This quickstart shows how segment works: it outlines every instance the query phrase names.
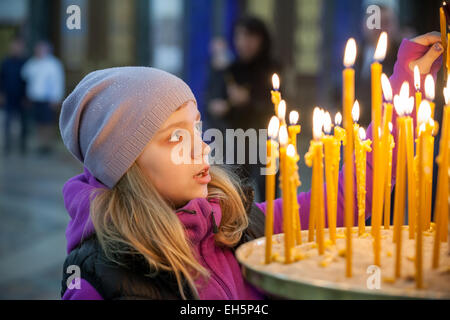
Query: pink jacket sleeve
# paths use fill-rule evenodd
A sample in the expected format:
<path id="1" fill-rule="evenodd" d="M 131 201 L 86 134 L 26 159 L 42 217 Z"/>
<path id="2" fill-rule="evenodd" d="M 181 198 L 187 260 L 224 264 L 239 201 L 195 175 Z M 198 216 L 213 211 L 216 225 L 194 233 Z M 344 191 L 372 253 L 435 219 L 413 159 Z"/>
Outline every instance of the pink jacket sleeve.
<path id="1" fill-rule="evenodd" d="M 390 79 L 394 95 L 398 94 L 402 84 L 405 81 L 409 82 L 410 88 L 410 95 L 414 95 L 414 77 L 413 73 L 409 68 L 409 63 L 418 59 L 424 55 L 430 48 L 405 39 L 401 43 L 398 53 L 397 61 L 394 67 L 393 74 Z M 309 223 L 310 197 L 311 191 L 300 193 L 297 198 L 299 205 L 299 211 L 302 229 L 308 229 Z M 372 209 L 372 161 L 372 152 L 367 154 L 367 159 L 366 182 L 367 187 L 366 200 L 366 219 L 370 217 Z M 344 225 L 344 195 L 343 190 L 344 186 L 343 179 L 344 166 L 339 173 L 337 221 L 337 226 L 340 227 Z M 274 234 L 282 233 L 282 198 L 275 199 L 274 210 Z M 436 60 L 431 69 L 431 73 L 436 81 L 437 74 L 442 64 L 442 56 Z M 392 185 L 395 185 L 396 171 L 397 148 L 395 147 L 393 151 L 392 181 Z M 397 143 L 397 136 L 396 113 L 394 110 L 392 119 L 394 140 Z M 355 191 L 354 198 L 354 224 L 357 225 L 357 197 Z M 266 211 L 266 202 L 255 204 L 265 213 Z M 370 124 L 367 133 L 368 138 L 372 140 L 372 124 Z M 325 201 L 325 221 L 327 226 L 327 210 Z M 415 108 L 413 112 L 414 126 L 416 123 Z M 354 185 L 356 185 L 356 176 L 354 173 Z M 326 199 L 326 186 L 324 186 L 325 199 Z M 426 75 L 422 75 L 422 84 Z M 423 85 L 421 89 L 423 92 Z"/>

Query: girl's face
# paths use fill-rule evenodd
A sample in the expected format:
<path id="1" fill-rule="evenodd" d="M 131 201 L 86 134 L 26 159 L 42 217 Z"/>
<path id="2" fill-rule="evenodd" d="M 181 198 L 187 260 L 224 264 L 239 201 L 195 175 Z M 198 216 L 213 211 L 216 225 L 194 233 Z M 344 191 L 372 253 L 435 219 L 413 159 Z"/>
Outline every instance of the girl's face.
<path id="1" fill-rule="evenodd" d="M 143 152 L 136 161 L 139 166 L 144 172 L 156 188 L 163 198 L 170 202 L 176 207 L 180 207 L 191 200 L 197 198 L 206 197 L 208 192 L 207 186 L 211 179 L 209 172 L 209 166 L 207 158 L 210 151 L 209 146 L 202 141 L 200 125 L 200 114 L 195 103 L 190 101 L 179 108 L 170 116 L 153 137 L 147 145 Z"/>

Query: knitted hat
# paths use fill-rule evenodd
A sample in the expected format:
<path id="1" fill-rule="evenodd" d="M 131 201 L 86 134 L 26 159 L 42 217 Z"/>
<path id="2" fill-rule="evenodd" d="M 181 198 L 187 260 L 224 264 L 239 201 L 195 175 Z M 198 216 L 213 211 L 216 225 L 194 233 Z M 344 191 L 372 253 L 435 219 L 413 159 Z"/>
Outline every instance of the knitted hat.
<path id="1" fill-rule="evenodd" d="M 61 135 L 65 145 L 68 149 L 97 179 L 110 188 L 114 186 L 136 160 L 150 140 L 161 126 L 176 109 L 188 101 L 196 102 L 194 95 L 186 83 L 175 76 L 161 70 L 145 67 L 122 67 L 95 71 L 89 74 L 81 81 L 63 103 L 59 123 Z"/>

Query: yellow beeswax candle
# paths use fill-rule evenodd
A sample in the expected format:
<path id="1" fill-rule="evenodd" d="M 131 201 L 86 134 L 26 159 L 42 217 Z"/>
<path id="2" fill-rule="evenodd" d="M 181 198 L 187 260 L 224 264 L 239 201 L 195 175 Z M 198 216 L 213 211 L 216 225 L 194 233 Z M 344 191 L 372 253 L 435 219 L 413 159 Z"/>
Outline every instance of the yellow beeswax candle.
<path id="1" fill-rule="evenodd" d="M 291 221 L 290 216 L 289 197 L 290 199 L 289 190 L 289 178 L 290 174 L 289 169 L 289 165 L 286 153 L 287 146 L 288 140 L 288 135 L 287 130 L 285 125 L 281 125 L 279 133 L 280 147 L 279 151 L 280 155 L 280 163 L 281 173 L 280 177 L 281 181 L 283 212 L 283 225 L 284 233 L 285 255 L 285 263 L 288 264 L 292 262 L 291 250 L 290 245 L 290 233 L 291 227 L 290 223 Z"/>
<path id="2" fill-rule="evenodd" d="M 436 160 L 439 165 L 435 207 L 435 216 L 436 228 L 433 249 L 433 256 L 432 267 L 435 269 L 439 267 L 440 244 L 442 241 L 446 242 L 448 237 L 445 229 L 447 228 L 448 222 L 449 207 L 447 203 L 449 196 L 449 184 L 448 180 L 450 139 L 449 127 L 450 121 L 450 107 L 448 106 L 450 95 L 446 92 L 450 87 L 448 87 L 444 91 L 446 105 L 443 112 L 442 131 L 439 150 L 439 155 Z"/>
<path id="3" fill-rule="evenodd" d="M 382 65 L 378 62 L 383 60 L 386 54 L 387 42 L 387 36 L 386 32 L 382 32 L 380 36 L 374 56 L 374 62 L 371 67 L 372 99 L 372 119 L 373 141 L 373 167 L 372 210 L 372 233 L 375 239 L 374 242 L 374 264 L 380 267 L 380 254 L 381 246 L 380 233 L 382 206 L 384 193 L 382 181 L 384 177 L 382 163 L 382 152 L 380 142 L 379 132 L 381 131 L 381 112 L 382 100 L 381 83 Z"/>
<path id="4" fill-rule="evenodd" d="M 296 206 L 294 205 L 297 203 L 296 198 L 296 188 L 294 182 L 294 173 L 295 169 L 294 169 L 296 162 L 296 151 L 293 145 L 289 144 L 286 150 L 286 155 L 288 164 L 289 180 L 288 186 L 289 188 L 288 193 L 288 198 L 289 204 L 288 209 L 289 211 L 288 216 L 289 224 L 288 222 L 289 232 L 289 239 L 288 237 L 290 251 L 295 246 L 296 234 L 297 230 L 296 229 L 297 220 L 294 215 Z M 297 216 L 298 214 L 298 208 L 297 210 Z"/>
<path id="5" fill-rule="evenodd" d="M 432 127 L 429 123 L 431 118 L 431 109 L 428 101 L 424 100 L 419 107 L 418 118 L 418 124 L 419 128 L 418 137 L 419 141 L 418 150 L 418 164 L 419 186 L 419 201 L 416 228 L 417 232 L 416 237 L 416 257 L 415 261 L 416 273 L 416 287 L 419 289 L 423 288 L 423 242 L 424 214 L 426 206 L 425 191 L 425 177 L 427 170 L 427 164 L 425 160 L 428 150 L 426 140 L 432 133 Z"/>
<path id="6" fill-rule="evenodd" d="M 359 235 L 365 234 L 365 227 L 366 187 L 366 156 L 367 152 L 371 152 L 372 150 L 370 146 L 371 144 L 371 140 L 366 140 L 366 134 L 364 129 L 360 126 L 359 130 L 355 145 L 355 150 L 357 182 L 357 189 L 358 211 L 358 225 Z"/>
<path id="7" fill-rule="evenodd" d="M 426 137 L 424 141 L 429 145 L 425 148 L 430 152 L 426 156 L 425 164 L 431 171 L 426 173 L 425 178 L 425 198 L 426 203 L 424 217 L 424 232 L 430 228 L 431 216 L 432 189 L 433 166 L 434 144 L 434 139 L 433 135 L 431 135 Z M 433 78 L 429 73 L 425 79 L 424 85 L 425 91 L 425 96 L 429 103 L 431 111 L 431 119 L 435 118 L 434 117 L 435 109 L 435 105 L 433 101 L 435 97 L 435 86 Z"/>
<path id="8" fill-rule="evenodd" d="M 408 182 L 407 184 L 408 188 L 408 213 L 409 235 L 409 239 L 414 239 L 415 222 L 417 213 L 416 212 L 417 208 L 416 199 L 416 181 L 414 171 L 414 138 L 413 119 L 408 116 L 405 119 L 405 129 L 406 151 L 407 178 Z"/>
<path id="9" fill-rule="evenodd" d="M 326 111 L 324 123 L 324 130 L 325 134 L 322 139 L 324 147 L 326 188 L 327 194 L 327 202 L 328 224 L 330 239 L 334 245 L 336 242 L 336 233 L 337 195 L 337 186 L 335 182 L 335 171 L 339 169 L 339 162 L 336 163 L 335 159 L 340 150 L 336 147 L 338 143 L 337 139 L 334 136 L 330 135 L 332 126 L 330 114 Z"/>
<path id="10" fill-rule="evenodd" d="M 416 287 L 419 289 L 423 288 L 423 262 L 422 264 L 423 256 L 423 242 L 422 233 L 423 229 L 422 216 L 425 209 L 425 202 L 421 196 L 424 192 L 425 186 L 423 182 L 424 153 L 422 140 L 425 136 L 424 132 L 419 128 L 419 139 L 422 143 L 419 143 L 418 155 L 419 179 L 419 208 L 417 216 L 417 224 L 416 228 L 417 232 L 416 237 L 416 250 L 415 269 Z M 425 123 L 421 126 L 425 127 Z M 422 130 L 425 131 L 425 128 Z"/>
<path id="11" fill-rule="evenodd" d="M 348 142 L 344 148 L 344 163 L 345 167 L 344 174 L 344 216 L 346 232 L 346 277 L 352 277 L 352 233 L 353 221 L 354 205 L 353 201 L 354 197 L 353 174 L 353 129 L 351 113 L 355 98 L 355 72 L 352 67 L 355 61 L 357 51 L 355 39 L 351 38 L 347 43 L 344 58 L 344 66 L 346 67 L 343 72 L 343 110 L 344 114 L 343 121 L 346 132 L 346 138 Z"/>
<path id="12" fill-rule="evenodd" d="M 274 116 L 271 120 L 269 124 L 268 131 L 269 138 L 267 142 L 267 146 L 266 183 L 265 185 L 266 189 L 266 219 L 265 226 L 266 248 L 265 263 L 267 264 L 271 262 L 272 258 L 272 244 L 273 226 L 274 220 L 273 216 L 275 193 L 275 184 L 276 164 L 276 160 L 278 156 L 278 143 L 273 140 L 276 138 L 278 132 L 279 122 L 278 118 Z"/>
<path id="13" fill-rule="evenodd" d="M 281 100 L 281 94 L 279 90 L 280 86 L 280 81 L 279 77 L 275 72 L 272 77 L 273 91 L 272 89 L 271 94 L 272 102 L 274 105 L 275 114 L 277 114 L 278 106 Z"/>
<path id="14" fill-rule="evenodd" d="M 394 139 L 392 134 L 389 134 L 388 154 L 386 170 L 385 188 L 384 215 L 384 228 L 388 230 L 390 226 L 391 192 L 392 186 L 392 157 L 393 149 L 395 145 Z M 390 122 L 390 128 L 392 125 Z M 392 129 L 389 130 L 392 131 Z"/>
<path id="15" fill-rule="evenodd" d="M 394 240 L 396 244 L 395 271 L 395 276 L 396 278 L 400 277 L 401 264 L 402 232 L 401 232 L 404 220 L 405 200 L 405 187 L 406 189 L 405 180 L 406 149 L 405 128 L 405 118 L 401 116 L 397 118 L 397 126 L 399 131 L 398 136 L 397 163 L 397 167 L 396 184 L 394 206 Z"/>
<path id="16" fill-rule="evenodd" d="M 300 134 L 301 130 L 301 126 L 297 124 L 299 117 L 299 115 L 297 111 L 291 111 L 289 115 L 290 126 L 288 128 L 289 139 L 289 143 L 293 145 L 296 151 L 296 155 L 297 153 L 297 135 Z"/>
<path id="17" fill-rule="evenodd" d="M 386 102 L 384 105 L 384 108 L 382 122 L 382 135 L 381 139 L 382 157 L 383 164 L 381 165 L 383 169 L 384 175 L 382 180 L 385 187 L 384 202 L 384 225 L 385 229 L 389 229 L 390 221 L 390 211 L 391 181 L 392 153 L 391 146 L 389 138 L 392 136 L 390 133 L 389 125 L 392 125 L 391 121 L 392 119 L 393 108 L 392 101 L 393 97 L 392 90 L 388 77 L 383 73 L 381 77 L 381 81 L 383 92 Z"/>
<path id="18" fill-rule="evenodd" d="M 298 245 L 302 243 L 301 232 L 301 224 L 299 212 L 299 204 L 297 200 L 297 188 L 301 185 L 298 172 L 298 168 L 297 163 L 299 159 L 298 154 L 294 154 L 296 155 L 292 158 L 294 162 L 292 165 L 293 169 L 293 173 L 291 177 L 291 182 L 292 186 L 291 188 L 292 208 L 292 212 L 293 222 L 295 226 L 294 231 L 294 236 L 296 244 Z"/>
<path id="19" fill-rule="evenodd" d="M 418 110 L 422 100 L 422 94 L 420 90 L 421 86 L 421 82 L 419 66 L 418 68 L 417 64 L 414 68 L 414 75 L 415 93 L 415 100 L 416 114 L 416 118 L 417 120 L 417 116 Z"/>
<path id="20" fill-rule="evenodd" d="M 448 42 L 447 44 L 448 39 L 447 34 L 447 23 L 445 14 L 444 9 L 442 6 L 439 11 L 440 13 L 440 21 L 441 41 L 442 45 L 444 49 L 443 57 L 444 65 L 444 77 L 447 78 L 447 71 L 449 67 L 447 63 L 448 49 L 447 51 Z"/>
<path id="21" fill-rule="evenodd" d="M 292 144 L 295 150 L 295 158 L 292 159 L 296 160 L 292 163 L 293 170 L 293 174 L 291 177 L 292 188 L 291 192 L 292 206 L 291 205 L 292 212 L 292 216 L 294 220 L 294 236 L 297 244 L 301 244 L 301 227 L 299 213 L 299 205 L 297 199 L 297 189 L 300 185 L 300 181 L 299 176 L 297 163 L 299 158 L 297 148 L 297 136 L 301 131 L 301 126 L 297 124 L 299 117 L 298 111 L 292 111 L 289 115 L 289 120 L 291 125 L 288 128 L 289 139 L 289 143 Z"/>
<path id="22" fill-rule="evenodd" d="M 310 214 L 309 237 L 313 237 L 314 231 L 314 225 L 317 231 L 316 236 L 316 241 L 318 245 L 319 254 L 324 254 L 324 216 L 325 212 L 324 207 L 323 182 L 323 143 L 321 142 L 322 134 L 322 130 L 324 119 L 324 111 L 316 107 L 314 110 L 313 121 L 313 139 L 310 143 L 310 147 L 308 152 L 305 156 L 305 162 L 308 166 L 313 168 L 310 208 Z M 312 203 L 314 200 L 315 204 Z"/>

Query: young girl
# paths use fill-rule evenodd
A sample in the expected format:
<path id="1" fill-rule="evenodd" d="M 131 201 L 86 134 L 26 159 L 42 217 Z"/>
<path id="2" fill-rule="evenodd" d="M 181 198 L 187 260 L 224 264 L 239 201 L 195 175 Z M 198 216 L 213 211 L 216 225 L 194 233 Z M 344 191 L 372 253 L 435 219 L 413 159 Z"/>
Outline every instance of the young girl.
<path id="1" fill-rule="evenodd" d="M 70 179 L 63 188 L 65 205 L 71 218 L 66 232 L 68 255 L 64 264 L 61 295 L 63 299 L 263 299 L 264 295 L 244 281 L 233 250 L 241 244 L 264 235 L 265 203 L 253 203 L 251 189 L 240 184 L 233 174 L 217 166 L 210 166 L 205 159 L 209 152 L 209 147 L 201 141 L 201 133 L 197 128 L 200 118 L 195 99 L 189 87 L 179 78 L 157 69 L 141 67 L 124 67 L 96 71 L 86 76 L 63 103 L 60 121 L 61 135 L 66 146 L 72 154 L 84 164 L 84 173 Z M 404 40 L 399 50 L 397 63 L 391 80 L 394 92 L 398 92 L 402 81 L 409 81 L 413 91 L 412 67 L 418 63 L 423 74 L 431 72 L 435 77 L 441 61 L 435 61 L 443 51 L 438 33 L 431 33 L 412 40 Z M 172 149 L 188 138 L 203 147 L 190 149 L 191 163 L 175 164 L 172 158 Z M 310 192 L 299 194 L 301 224 L 305 229 L 308 225 Z M 372 158 L 368 156 L 367 179 L 367 218 L 371 212 Z M 281 198 L 275 204 L 275 233 L 282 232 Z M 341 176 L 339 188 L 338 225 L 343 226 L 343 189 Z M 72 275 L 74 271 L 79 270 L 78 279 Z"/>

